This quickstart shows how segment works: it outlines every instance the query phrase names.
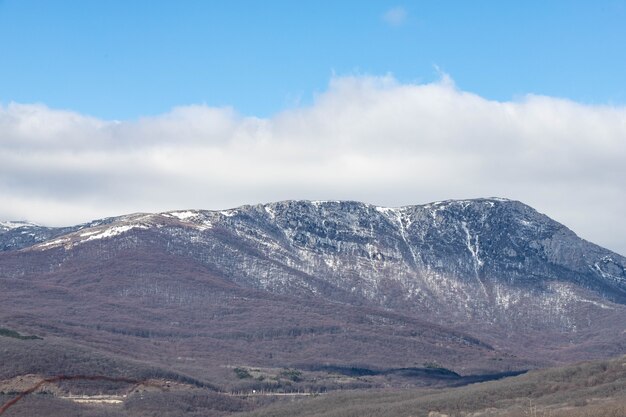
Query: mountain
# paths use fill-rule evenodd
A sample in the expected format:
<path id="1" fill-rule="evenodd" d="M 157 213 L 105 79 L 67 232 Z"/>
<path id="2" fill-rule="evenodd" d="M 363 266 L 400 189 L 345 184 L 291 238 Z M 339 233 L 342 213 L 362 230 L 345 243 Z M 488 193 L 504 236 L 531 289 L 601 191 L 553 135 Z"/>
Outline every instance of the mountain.
<path id="1" fill-rule="evenodd" d="M 114 218 L 108 218 L 76 226 L 52 228 L 25 221 L 12 221 L 0 222 L 0 252 L 18 249 L 30 246 L 40 242 L 44 242 L 59 236 L 63 235 L 88 227 L 93 227 L 105 224 L 117 220 Z"/>
<path id="2" fill-rule="evenodd" d="M 144 360 L 214 382 L 233 376 L 230 366 L 293 367 L 306 371 L 328 367 L 373 370 L 383 375 L 387 370 L 437 365 L 462 374 L 483 374 L 537 367 L 557 362 L 615 356 L 626 352 L 626 258 L 577 237 L 573 232 L 523 203 L 497 198 L 438 202 L 425 205 L 389 208 L 348 201 L 291 201 L 247 206 L 221 211 L 190 210 L 120 216 L 66 228 L 50 228 L 22 223 L 2 223 L 0 239 L 0 324 L 32 333 L 73 340 L 88 347 Z"/>

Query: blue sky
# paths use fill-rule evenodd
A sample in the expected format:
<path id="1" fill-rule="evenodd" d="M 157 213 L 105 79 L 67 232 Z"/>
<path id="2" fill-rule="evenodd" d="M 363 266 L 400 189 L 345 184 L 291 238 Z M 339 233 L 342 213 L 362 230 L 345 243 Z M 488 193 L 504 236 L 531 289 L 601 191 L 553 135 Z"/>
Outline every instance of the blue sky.
<path id="1" fill-rule="evenodd" d="M 40 103 L 102 118 L 125 120 L 167 112 L 171 107 L 193 104 L 233 107 L 239 114 L 266 117 L 285 109 L 310 104 L 316 95 L 326 90 L 331 77 L 358 74 L 383 75 L 389 73 L 402 82 L 429 82 L 439 78 L 438 69 L 452 76 L 459 88 L 495 100 L 509 100 L 529 93 L 568 98 L 585 104 L 626 104 L 626 23 L 626 0 L 586 1 L 374 1 L 186 1 L 0 0 L 0 102 Z M 399 11 L 393 23 L 383 17 L 392 9 Z"/>

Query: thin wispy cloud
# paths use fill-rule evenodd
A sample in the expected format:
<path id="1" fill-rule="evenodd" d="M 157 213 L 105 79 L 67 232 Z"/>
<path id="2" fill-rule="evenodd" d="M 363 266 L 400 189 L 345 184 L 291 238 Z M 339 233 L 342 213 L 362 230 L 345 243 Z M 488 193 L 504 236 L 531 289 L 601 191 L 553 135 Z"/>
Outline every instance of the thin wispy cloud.
<path id="1" fill-rule="evenodd" d="M 457 88 L 447 75 L 431 84 L 403 84 L 390 77 L 333 77 L 327 91 L 319 95 L 313 105 L 284 111 L 270 118 L 243 117 L 231 108 L 215 108 L 202 105 L 179 107 L 163 115 L 127 122 L 113 122 L 32 104 L 9 104 L 0 108 L 0 220 L 23 219 L 59 225 L 130 212 L 194 208 L 219 209 L 251 203 L 290 199 L 350 199 L 390 206 L 418 204 L 440 199 L 500 196 L 524 201 L 567 225 L 586 238 L 626 254 L 626 223 L 622 220 L 626 209 L 626 107 L 592 106 L 546 96 L 527 96 L 511 102 L 492 101 Z"/>
<path id="2" fill-rule="evenodd" d="M 382 17 L 385 22 L 390 25 L 395 27 L 400 26 L 404 24 L 407 18 L 407 11 L 402 7 L 398 6 L 390 9 L 385 12 Z"/>

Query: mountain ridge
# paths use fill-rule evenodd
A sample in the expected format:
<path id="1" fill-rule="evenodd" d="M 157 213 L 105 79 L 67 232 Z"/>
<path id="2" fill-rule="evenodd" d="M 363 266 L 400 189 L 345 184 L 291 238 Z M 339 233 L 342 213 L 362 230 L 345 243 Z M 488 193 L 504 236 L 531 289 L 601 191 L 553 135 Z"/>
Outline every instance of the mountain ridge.
<path id="1" fill-rule="evenodd" d="M 626 274 L 624 270 L 625 258 L 579 238 L 568 228 L 520 202 L 499 198 L 467 200 L 449 200 L 420 205 L 390 208 L 349 201 L 303 201 L 289 200 L 281 202 L 243 206 L 227 210 L 178 210 L 151 214 L 139 213 L 102 219 L 79 225 L 62 228 L 46 228 L 44 234 L 29 233 L 27 229 L 40 226 L 25 226 L 10 228 L 0 235 L 0 245 L 5 251 L 26 248 L 45 250 L 64 245 L 68 247 L 150 228 L 188 227 L 200 232 L 232 227 L 241 243 L 259 249 L 275 249 L 281 246 L 322 255 L 345 252 L 340 246 L 352 245 L 354 250 L 362 251 L 356 255 L 368 260 L 371 267 L 367 273 L 381 276 L 387 273 L 418 273 L 426 277 L 443 262 L 439 257 L 452 249 L 466 257 L 463 274 L 466 279 L 475 278 L 475 283 L 487 295 L 484 280 L 489 261 L 485 256 L 494 255 L 496 250 L 513 261 L 522 261 L 526 258 L 519 248 L 520 244 L 511 238 L 511 223 L 518 222 L 517 229 L 533 236 L 514 236 L 519 240 L 524 239 L 522 250 L 541 252 L 547 261 L 557 266 L 565 264 L 575 272 L 590 275 L 588 269 L 599 277 L 585 283 L 593 289 L 605 289 L 605 294 L 612 294 L 622 301 L 626 300 Z M 404 264 L 401 271 L 376 271 L 377 267 L 384 267 L 388 259 L 395 257 Z M 382 249 L 376 239 L 394 239 L 396 253 L 392 254 Z M 323 256 L 328 267 L 323 272 L 332 272 L 336 257 Z M 497 205 L 505 205 L 506 209 L 494 215 L 487 212 Z M 295 265 L 286 252 L 282 260 L 289 268 Z M 500 228 L 498 236 L 488 235 L 489 228 Z M 302 273 L 311 273 L 312 268 L 299 266 Z M 364 244 L 357 248 L 350 239 L 360 240 Z M 516 271 L 494 271 L 512 276 Z M 507 268 L 515 268 L 515 262 L 509 262 Z M 492 243 L 493 239 L 507 240 L 509 241 Z M 343 272 L 341 264 L 336 269 Z M 371 228 L 368 234 L 364 226 Z"/>

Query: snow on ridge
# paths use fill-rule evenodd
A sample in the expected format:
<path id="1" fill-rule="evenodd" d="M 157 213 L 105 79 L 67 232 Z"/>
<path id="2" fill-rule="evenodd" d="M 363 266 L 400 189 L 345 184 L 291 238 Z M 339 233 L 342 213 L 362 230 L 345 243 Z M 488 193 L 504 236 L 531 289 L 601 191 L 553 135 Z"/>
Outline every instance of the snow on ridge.
<path id="1" fill-rule="evenodd" d="M 275 219 L 276 217 L 276 213 L 274 209 L 274 208 L 269 205 L 265 205 L 264 208 L 265 212 L 269 215 L 271 219 Z"/>
<path id="2" fill-rule="evenodd" d="M 440 206 L 446 206 L 456 204 L 465 205 L 475 203 L 488 202 L 486 203 L 501 202 L 511 202 L 515 201 L 506 198 L 498 197 L 489 197 L 487 198 L 481 198 L 459 199 L 455 199 L 436 201 L 428 203 L 421 205 L 423 207 L 429 208 L 433 206 L 437 207 Z"/>
<path id="3" fill-rule="evenodd" d="M 146 221 L 150 226 L 154 226 L 158 228 L 167 225 L 162 223 L 162 219 L 159 217 L 174 218 L 182 222 L 186 225 L 201 231 L 213 228 L 213 223 L 208 219 L 206 210 L 178 210 L 176 211 L 172 211 L 149 215 L 149 217 L 137 219 L 136 220 Z"/>
<path id="4" fill-rule="evenodd" d="M 100 233 L 100 231 L 98 230 L 89 230 L 80 234 L 81 237 L 86 237 L 94 235 Z M 80 230 L 85 230 L 83 229 L 82 229 Z"/>
<path id="5" fill-rule="evenodd" d="M 169 215 L 177 218 L 181 220 L 185 220 L 198 215 L 199 214 L 195 211 L 188 210 L 186 211 L 177 211 L 166 213 Z"/>
<path id="6" fill-rule="evenodd" d="M 0 227 L 10 230 L 22 227 L 27 227 L 38 226 L 37 224 L 25 221 L 0 221 Z"/>
<path id="7" fill-rule="evenodd" d="M 265 211 L 272 219 L 276 213 L 275 208 L 287 203 L 303 203 L 318 208 L 335 204 L 348 203 L 354 203 L 365 208 L 372 208 L 383 214 L 390 215 L 393 213 L 404 212 L 412 208 L 442 209 L 448 206 L 456 204 L 465 206 L 476 203 L 489 203 L 492 208 L 495 202 L 513 202 L 514 200 L 498 197 L 487 197 L 489 198 L 452 199 L 432 202 L 424 204 L 411 204 L 391 207 L 381 206 L 353 200 L 311 200 L 297 199 L 277 201 L 262 203 L 252 206 L 247 205 L 221 210 L 181 210 L 166 212 L 161 214 L 168 217 L 175 217 L 181 220 L 185 220 L 199 215 L 204 212 L 209 212 L 219 214 L 226 217 L 232 217 L 244 210 L 251 207 L 256 207 Z"/>
<path id="8" fill-rule="evenodd" d="M 79 230 L 82 233 L 73 233 L 54 240 L 43 242 L 33 246 L 40 249 L 47 249 L 68 244 L 73 246 L 95 240 L 113 237 L 120 235 L 133 229 L 147 229 L 150 227 L 145 224 L 127 224 L 123 225 L 119 225 L 106 228 L 98 228 L 95 230 L 92 228 Z"/>
<path id="9" fill-rule="evenodd" d="M 382 214 L 387 215 L 396 215 L 397 213 L 400 209 L 396 208 L 384 207 L 378 206 L 374 206 L 374 209 Z"/>
<path id="10" fill-rule="evenodd" d="M 343 201 L 341 200 L 311 200 L 310 203 L 315 206 L 318 207 L 322 205 L 334 203 L 335 204 L 341 203 Z"/>
<path id="11" fill-rule="evenodd" d="M 141 224 L 133 224 L 127 225 L 115 226 L 108 228 L 98 233 L 94 234 L 83 233 L 81 236 L 88 235 L 87 239 L 82 240 L 80 243 L 83 243 L 88 241 L 100 239 L 113 237 L 124 233 L 130 230 L 135 229 L 148 229 L 148 226 Z"/>

